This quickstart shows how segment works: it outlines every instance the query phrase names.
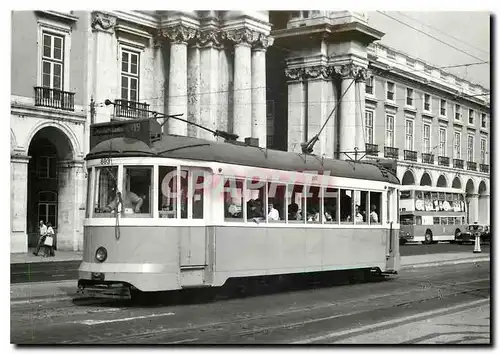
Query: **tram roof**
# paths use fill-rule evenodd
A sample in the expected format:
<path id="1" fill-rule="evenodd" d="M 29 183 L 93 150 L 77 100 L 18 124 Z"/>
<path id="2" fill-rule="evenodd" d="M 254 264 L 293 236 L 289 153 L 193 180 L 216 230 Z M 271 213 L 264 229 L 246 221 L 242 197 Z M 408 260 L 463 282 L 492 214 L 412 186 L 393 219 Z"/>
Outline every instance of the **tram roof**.
<path id="1" fill-rule="evenodd" d="M 197 138 L 163 134 L 158 141 L 153 142 L 149 145 L 143 141 L 137 139 L 125 137 L 118 137 L 104 140 L 95 145 L 85 159 L 108 157 L 159 157 L 177 159 L 218 162 L 246 166 L 288 171 L 330 171 L 330 175 L 340 177 L 371 180 L 399 184 L 399 180 L 388 170 L 373 163 L 336 160 L 312 155 L 307 155 L 295 153 L 224 142 L 211 141 Z"/>

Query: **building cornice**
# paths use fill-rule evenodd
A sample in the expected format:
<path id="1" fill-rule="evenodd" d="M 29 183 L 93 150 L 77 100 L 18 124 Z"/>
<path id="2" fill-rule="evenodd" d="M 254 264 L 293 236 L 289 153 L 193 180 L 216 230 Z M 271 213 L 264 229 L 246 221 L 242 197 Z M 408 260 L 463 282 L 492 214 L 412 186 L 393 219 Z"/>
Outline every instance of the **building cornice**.
<path id="1" fill-rule="evenodd" d="M 57 11 L 39 11 L 41 10 L 35 12 L 39 14 L 39 15 L 49 17 L 56 18 L 61 21 L 66 22 L 73 23 L 77 21 L 78 21 L 78 17 L 71 14 Z"/>
<path id="2" fill-rule="evenodd" d="M 11 114 L 23 117 L 43 118 L 53 120 L 60 121 L 77 124 L 84 124 L 86 120 L 86 114 L 82 113 L 63 111 L 58 110 L 49 108 L 26 105 L 19 103 L 11 103 Z"/>

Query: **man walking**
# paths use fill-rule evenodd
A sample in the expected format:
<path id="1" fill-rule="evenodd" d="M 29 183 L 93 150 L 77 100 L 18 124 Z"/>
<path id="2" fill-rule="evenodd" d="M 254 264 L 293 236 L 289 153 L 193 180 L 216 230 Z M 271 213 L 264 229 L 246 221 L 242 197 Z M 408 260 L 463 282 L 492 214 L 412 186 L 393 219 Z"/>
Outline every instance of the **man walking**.
<path id="1" fill-rule="evenodd" d="M 42 219 L 40 222 L 40 236 L 36 249 L 33 253 L 36 256 L 38 256 L 38 253 L 40 248 L 44 243 L 47 232 L 47 228 Z"/>

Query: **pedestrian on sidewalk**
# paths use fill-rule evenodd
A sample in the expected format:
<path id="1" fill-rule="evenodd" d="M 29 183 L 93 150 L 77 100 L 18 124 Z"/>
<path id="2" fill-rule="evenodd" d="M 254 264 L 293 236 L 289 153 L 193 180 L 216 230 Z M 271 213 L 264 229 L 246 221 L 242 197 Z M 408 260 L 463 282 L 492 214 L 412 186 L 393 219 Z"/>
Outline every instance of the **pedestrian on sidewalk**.
<path id="1" fill-rule="evenodd" d="M 47 229 L 46 238 L 44 244 L 46 248 L 45 252 L 45 256 L 47 256 L 47 252 L 51 258 L 52 257 L 55 256 L 54 247 L 54 231 L 50 222 L 48 222 L 47 225 Z"/>
<path id="2" fill-rule="evenodd" d="M 39 227 L 40 232 L 40 236 L 36 249 L 33 253 L 36 257 L 37 256 L 41 246 L 44 245 L 45 240 L 47 233 L 47 228 L 42 219 L 40 222 L 40 229 Z"/>

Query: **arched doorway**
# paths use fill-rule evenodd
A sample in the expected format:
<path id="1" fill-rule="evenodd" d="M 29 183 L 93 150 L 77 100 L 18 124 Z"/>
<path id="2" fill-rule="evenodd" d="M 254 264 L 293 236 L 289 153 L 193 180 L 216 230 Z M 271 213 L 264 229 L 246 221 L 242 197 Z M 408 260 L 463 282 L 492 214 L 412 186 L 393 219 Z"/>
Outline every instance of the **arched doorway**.
<path id="1" fill-rule="evenodd" d="M 440 187 L 447 187 L 447 181 L 444 175 L 440 175 L 437 181 L 437 185 L 435 186 Z"/>
<path id="2" fill-rule="evenodd" d="M 452 183 L 452 188 L 456 188 L 460 189 L 462 188 L 460 179 L 458 178 L 460 177 L 455 177 Z"/>
<path id="3" fill-rule="evenodd" d="M 420 181 L 420 185 L 423 186 L 432 186 L 432 181 L 430 176 L 426 171 L 422 176 Z"/>
<path id="4" fill-rule="evenodd" d="M 466 202 L 468 207 L 467 210 L 467 215 L 468 223 L 473 223 L 479 221 L 477 220 L 478 212 L 478 197 L 475 193 L 474 183 L 472 179 L 469 179 L 466 184 L 466 189 L 465 187 L 466 195 Z"/>
<path id="5" fill-rule="evenodd" d="M 481 181 L 479 184 L 478 191 L 478 211 L 479 213 L 478 218 L 478 222 L 484 224 L 490 224 L 489 211 L 489 200 L 490 202 L 489 193 L 485 181 Z"/>
<path id="6" fill-rule="evenodd" d="M 404 174 L 402 180 L 402 185 L 413 185 L 415 184 L 415 180 L 414 175 L 411 170 L 407 170 Z"/>
<path id="7" fill-rule="evenodd" d="M 42 220 L 46 223 L 50 222 L 56 233 L 56 250 L 57 246 L 58 235 L 61 230 L 61 211 L 75 206 L 67 201 L 75 192 L 74 188 L 65 188 L 68 184 L 73 187 L 75 177 L 65 169 L 61 169 L 61 161 L 73 161 L 73 147 L 69 139 L 60 129 L 52 127 L 44 127 L 33 136 L 28 149 L 28 154 L 31 158 L 28 164 L 26 225 L 28 238 L 28 249 L 36 246 L 39 236 L 39 221 Z M 63 202 L 64 208 L 58 207 Z"/>

